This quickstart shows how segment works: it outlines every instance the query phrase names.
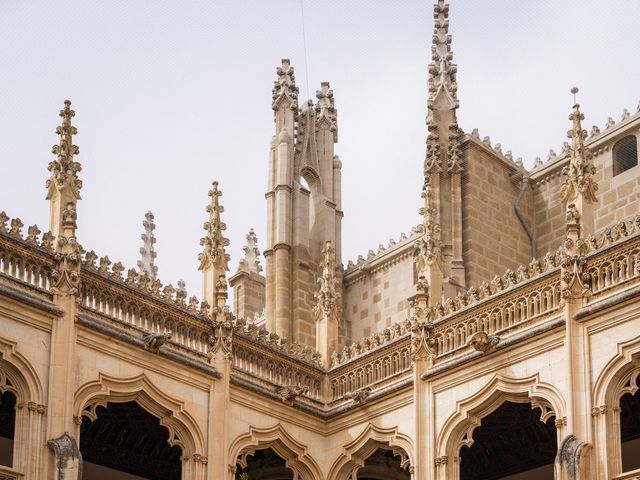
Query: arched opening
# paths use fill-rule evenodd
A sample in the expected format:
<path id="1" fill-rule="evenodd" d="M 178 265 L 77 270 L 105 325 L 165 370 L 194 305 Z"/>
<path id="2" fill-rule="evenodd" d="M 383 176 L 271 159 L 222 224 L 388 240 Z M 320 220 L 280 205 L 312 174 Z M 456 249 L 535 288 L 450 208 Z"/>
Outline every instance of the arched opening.
<path id="1" fill-rule="evenodd" d="M 236 480 L 294 480 L 294 475 L 292 470 L 286 466 L 286 461 L 275 453 L 270 447 L 265 449 L 256 450 L 252 453 L 247 455 L 237 463 L 236 476 Z M 298 475 L 297 479 L 302 479 Z"/>
<path id="2" fill-rule="evenodd" d="M 359 469 L 357 473 L 357 480 L 410 480 L 410 474 L 408 464 L 404 469 L 402 466 L 402 459 L 400 455 L 394 455 L 394 451 L 387 449 L 379 448 L 364 461 L 364 466 Z"/>
<path id="3" fill-rule="evenodd" d="M 620 404 L 621 453 L 623 472 L 633 471 L 640 468 L 640 376 L 640 372 L 630 378 L 628 387 L 631 391 L 621 397 Z"/>
<path id="4" fill-rule="evenodd" d="M 557 451 L 557 436 L 554 417 L 548 418 L 542 422 L 540 409 L 532 409 L 531 403 L 518 403 L 507 401 L 481 420 L 481 425 L 472 432 L 473 441 L 471 445 L 462 447 L 460 451 L 460 480 L 554 480 L 554 462 Z"/>
<path id="5" fill-rule="evenodd" d="M 80 449 L 83 459 L 83 477 L 95 480 L 180 480 L 182 475 L 182 449 L 176 444 L 177 438 L 170 438 L 170 431 L 160 424 L 160 420 L 145 410 L 135 400 L 122 403 L 107 403 L 106 407 L 98 406 L 95 410 L 96 419 L 92 421 L 83 416 L 80 434 Z"/>
<path id="6" fill-rule="evenodd" d="M 613 147 L 613 175 L 615 176 L 638 165 L 637 140 L 634 134 L 620 139 Z"/>
<path id="7" fill-rule="evenodd" d="M 13 467 L 13 460 L 14 442 L 16 418 L 16 398 L 15 394 L 9 391 L 5 391 L 0 394 L 0 465 Z"/>

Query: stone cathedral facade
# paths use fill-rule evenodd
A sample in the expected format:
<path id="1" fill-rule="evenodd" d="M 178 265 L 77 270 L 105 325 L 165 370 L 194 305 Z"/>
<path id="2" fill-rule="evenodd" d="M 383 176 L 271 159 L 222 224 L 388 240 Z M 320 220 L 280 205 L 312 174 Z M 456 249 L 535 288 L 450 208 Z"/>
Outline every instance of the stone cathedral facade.
<path id="1" fill-rule="evenodd" d="M 497 144 L 457 125 L 457 81 L 449 25 L 449 6 L 441 0 L 435 5 L 428 87 L 426 159 L 415 171 L 423 177 L 419 226 L 351 262 L 342 258 L 341 160 L 338 156 L 338 103 L 328 83 L 322 83 L 314 100 L 301 101 L 292 66 L 287 59 L 277 69 L 273 91 L 274 131 L 266 174 L 266 251 L 258 252 L 256 231 L 249 232 L 243 260 L 231 266 L 226 241 L 223 208 L 221 185 L 214 181 L 209 192 L 199 265 L 203 280 L 202 297 L 189 296 L 183 285 L 162 285 L 155 264 L 154 214 L 146 214 L 139 267 L 130 269 L 85 245 L 75 220 L 82 214 L 79 151 L 73 142 L 77 132 L 71 102 L 65 101 L 45 192 L 51 214 L 47 233 L 0 212 L 0 480 L 176 480 L 497 480 L 639 480 L 640 474 L 640 168 L 638 164 L 640 110 L 587 132 L 581 105 L 567 103 L 568 137 L 563 149 L 528 170 Z"/>

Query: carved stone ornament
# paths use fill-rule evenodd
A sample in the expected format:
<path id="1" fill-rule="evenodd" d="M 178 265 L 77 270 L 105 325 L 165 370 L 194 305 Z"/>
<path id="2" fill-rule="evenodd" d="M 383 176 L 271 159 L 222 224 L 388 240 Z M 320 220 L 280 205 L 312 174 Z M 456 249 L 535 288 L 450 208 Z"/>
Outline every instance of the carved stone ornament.
<path id="1" fill-rule="evenodd" d="M 77 479 L 81 477 L 81 472 L 82 458 L 76 441 L 76 439 L 66 432 L 58 438 L 47 440 L 47 445 L 54 453 L 56 461 L 56 480 L 66 480 Z"/>
<path id="2" fill-rule="evenodd" d="M 297 111 L 298 107 L 297 103 L 299 90 L 295 83 L 294 69 L 290 64 L 289 59 L 282 59 L 281 66 L 276 69 L 277 77 L 272 92 L 272 107 L 274 111 L 279 109 L 281 105 L 288 105 L 292 110 Z"/>
<path id="3" fill-rule="evenodd" d="M 426 175 L 422 195 L 424 202 L 424 206 L 418 211 L 423 218 L 421 227 L 422 235 L 415 243 L 414 250 L 414 261 L 418 278 L 426 277 L 428 269 L 437 261 L 441 260 L 441 251 L 440 226 L 437 222 L 437 211 L 433 201 L 433 190 L 430 177 Z"/>
<path id="4" fill-rule="evenodd" d="M 154 214 L 149 210 L 145 215 L 145 220 L 143 221 L 143 225 L 145 232 L 140 236 L 143 241 L 143 247 L 140 248 L 141 259 L 136 263 L 141 273 L 146 273 L 152 281 L 157 278 L 157 267 L 155 264 L 155 259 L 157 256 L 154 246 L 156 242 L 154 231 L 156 226 L 154 222 Z"/>
<path id="5" fill-rule="evenodd" d="M 144 348 L 152 352 L 157 353 L 162 345 L 163 345 L 172 338 L 171 333 L 148 333 L 143 335 Z"/>
<path id="6" fill-rule="evenodd" d="M 500 339 L 498 336 L 490 335 L 485 332 L 476 332 L 468 337 L 466 343 L 471 346 L 476 350 L 486 354 L 493 352 L 500 341 Z"/>
<path id="7" fill-rule="evenodd" d="M 426 156 L 424 166 L 424 172 L 425 176 L 432 174 L 439 173 L 442 171 L 442 166 L 440 144 L 437 124 L 430 124 L 427 126 L 428 130 Z"/>
<path id="8" fill-rule="evenodd" d="M 64 100 L 64 107 L 59 114 L 63 120 L 61 126 L 57 127 L 56 132 L 60 137 L 59 144 L 52 146 L 52 152 L 57 158 L 53 161 L 49 163 L 48 169 L 51 173 L 51 177 L 46 184 L 48 191 L 47 199 L 51 199 L 53 193 L 55 189 L 62 190 L 66 188 L 70 189 L 74 198 L 79 199 L 80 197 L 79 192 L 82 187 L 82 181 L 78 179 L 78 172 L 81 171 L 81 165 L 74 160 L 74 155 L 80 154 L 77 146 L 73 145 L 73 137 L 77 132 L 77 128 L 71 125 L 71 119 L 75 116 L 75 112 L 70 108 L 71 104 L 70 100 Z"/>
<path id="9" fill-rule="evenodd" d="M 412 358 L 415 360 L 424 360 L 435 355 L 435 340 L 432 335 L 432 332 L 434 327 L 432 321 L 413 321 L 411 328 L 411 338 Z M 425 316 L 421 308 L 421 312 L 415 312 L 420 316 Z M 427 310 L 432 310 L 427 307 Z"/>
<path id="10" fill-rule="evenodd" d="M 587 480 L 587 476 L 581 476 L 580 461 L 589 445 L 588 443 L 579 441 L 574 435 L 568 435 L 560 444 L 556 458 L 556 464 L 558 464 L 566 471 L 568 480 Z"/>
<path id="11" fill-rule="evenodd" d="M 202 270 L 212 265 L 223 271 L 228 271 L 229 256 L 225 251 L 225 247 L 229 246 L 229 240 L 222 235 L 227 226 L 221 220 L 220 214 L 224 211 L 224 207 L 220 205 L 219 198 L 223 194 L 218 188 L 218 181 L 212 182 L 212 189 L 207 193 L 211 198 L 211 204 L 206 207 L 206 210 L 209 214 L 209 221 L 204 223 L 204 228 L 206 232 L 206 236 L 200 239 L 200 243 L 204 248 L 202 253 L 199 256 L 200 263 L 199 270 Z"/>
<path id="12" fill-rule="evenodd" d="M 331 241 L 326 241 L 322 253 L 322 260 L 320 264 L 320 276 L 317 281 L 318 285 L 318 289 L 315 295 L 315 304 L 313 308 L 313 313 L 317 319 L 324 317 L 331 319 L 333 321 L 339 321 L 342 313 L 342 296 L 340 292 L 340 281 L 336 274 L 335 251 Z"/>
<path id="13" fill-rule="evenodd" d="M 224 358 L 228 359 L 232 359 L 232 349 L 233 325 L 231 319 L 227 319 L 223 320 L 214 320 L 212 324 L 212 333 L 209 337 L 209 342 L 210 346 L 209 351 L 210 356 L 220 355 Z M 220 315 L 220 312 L 214 312 L 214 314 Z M 223 314 L 230 312 L 222 312 Z"/>
<path id="14" fill-rule="evenodd" d="M 316 114 L 316 125 L 320 127 L 326 126 L 333 134 L 334 143 L 338 141 L 337 132 L 337 109 L 335 108 L 335 104 L 333 91 L 330 87 L 329 82 L 322 82 L 320 90 L 316 91 L 317 102 L 315 106 Z"/>
<path id="15" fill-rule="evenodd" d="M 586 262 L 585 254 L 588 248 L 586 242 L 580 239 L 574 241 L 570 238 L 566 238 L 563 246 L 560 251 L 561 283 L 561 295 L 563 299 L 573 299 L 591 296 L 590 276 L 584 269 Z"/>
<path id="16" fill-rule="evenodd" d="M 353 401 L 353 406 L 357 406 L 365 404 L 367 402 L 372 390 L 370 387 L 365 387 L 360 389 L 353 392 L 347 392 L 344 396 L 345 399 L 349 399 Z"/>
<path id="17" fill-rule="evenodd" d="M 251 228 L 249 232 L 245 237 L 247 242 L 243 249 L 245 257 L 239 261 L 238 271 L 244 271 L 250 273 L 260 274 L 262 270 L 262 266 L 260 264 L 260 253 L 258 247 L 258 240 L 253 228 Z"/>
<path id="18" fill-rule="evenodd" d="M 288 404 L 292 406 L 295 399 L 300 396 L 308 393 L 308 387 L 304 386 L 291 385 L 289 386 L 280 386 L 276 387 L 276 391 L 280 396 L 282 402 Z"/>
<path id="19" fill-rule="evenodd" d="M 562 197 L 564 202 L 570 202 L 576 199 L 580 195 L 584 196 L 585 201 L 593 203 L 597 201 L 596 194 L 598 186 L 593 177 L 596 171 L 595 167 L 592 162 L 593 155 L 591 150 L 585 146 L 584 141 L 587 137 L 587 131 L 582 129 L 581 122 L 585 116 L 580 112 L 579 104 L 575 103 L 573 107 L 573 111 L 569 117 L 573 124 L 567 135 L 572 141 L 568 151 L 570 158 L 569 165 L 563 168 L 562 173 L 564 180 L 561 189 Z M 577 93 L 578 89 L 574 87 L 571 93 Z"/>
<path id="20" fill-rule="evenodd" d="M 438 0 L 434 7 L 434 11 L 433 15 L 435 20 L 432 49 L 432 62 L 429 66 L 428 77 L 429 108 L 434 108 L 442 110 L 457 108 L 458 104 L 457 95 L 457 83 L 456 78 L 457 66 L 452 63 L 453 55 L 450 47 L 451 41 L 451 37 L 448 33 L 449 21 L 448 17 L 449 11 L 449 5 L 443 0 Z"/>
<path id="21" fill-rule="evenodd" d="M 80 274 L 82 255 L 82 248 L 77 241 L 75 236 L 76 220 L 77 216 L 74 203 L 69 202 L 63 212 L 62 219 L 63 230 L 65 234 L 57 239 L 57 246 L 55 255 L 56 265 L 51 274 L 52 282 L 51 292 L 60 295 L 73 295 L 78 292 L 80 283 Z"/>

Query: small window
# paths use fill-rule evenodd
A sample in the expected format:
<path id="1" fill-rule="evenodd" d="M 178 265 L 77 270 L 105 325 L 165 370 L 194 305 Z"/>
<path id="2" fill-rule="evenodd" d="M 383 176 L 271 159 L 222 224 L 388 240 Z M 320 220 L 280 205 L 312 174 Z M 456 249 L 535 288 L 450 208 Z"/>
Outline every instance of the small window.
<path id="1" fill-rule="evenodd" d="M 638 165 L 637 141 L 635 136 L 631 135 L 620 140 L 613 146 L 613 175 L 615 176 Z"/>

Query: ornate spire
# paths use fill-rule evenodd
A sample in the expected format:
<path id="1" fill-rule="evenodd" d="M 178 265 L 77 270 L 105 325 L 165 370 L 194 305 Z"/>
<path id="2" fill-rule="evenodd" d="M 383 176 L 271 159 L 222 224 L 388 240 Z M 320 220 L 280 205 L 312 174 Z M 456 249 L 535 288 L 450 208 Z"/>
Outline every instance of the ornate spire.
<path id="1" fill-rule="evenodd" d="M 252 227 L 246 237 L 247 242 L 243 249 L 245 257 L 239 261 L 238 271 L 242 271 L 259 274 L 262 270 L 262 266 L 260 264 L 260 253 L 258 248 L 257 237 Z"/>
<path id="2" fill-rule="evenodd" d="M 339 281 L 336 276 L 336 272 L 335 251 L 331 241 L 326 241 L 322 253 L 322 260 L 320 264 L 321 277 L 318 280 L 319 289 L 315 295 L 316 304 L 313 310 L 317 318 L 325 317 L 335 321 L 339 320 L 342 312 L 341 295 L 338 287 Z"/>
<path id="3" fill-rule="evenodd" d="M 155 226 L 153 213 L 149 210 L 145 215 L 145 219 L 142 223 L 146 232 L 141 235 L 143 242 L 143 247 L 140 248 L 141 259 L 136 263 L 141 273 L 146 273 L 152 281 L 157 278 L 157 266 L 155 266 L 155 259 L 157 255 L 154 248 L 156 241 L 154 234 Z"/>
<path id="4" fill-rule="evenodd" d="M 562 187 L 562 193 L 563 201 L 568 203 L 574 201 L 580 194 L 587 203 L 594 203 L 597 201 L 596 194 L 598 187 L 593 177 L 595 173 L 595 168 L 592 162 L 592 153 L 590 149 L 585 146 L 584 141 L 587 137 L 587 131 L 582 129 L 581 121 L 584 119 L 584 115 L 580 112 L 579 104 L 575 101 L 575 95 L 578 91 L 578 87 L 574 87 L 570 90 L 574 95 L 574 103 L 573 110 L 569 117 L 572 122 L 572 129 L 568 131 L 567 135 L 571 140 L 571 145 L 569 149 L 570 162 L 569 165 L 563 168 L 562 173 L 564 177 L 564 181 Z"/>
<path id="5" fill-rule="evenodd" d="M 440 233 L 440 226 L 437 222 L 437 215 L 433 200 L 433 190 L 430 177 L 426 175 L 422 195 L 424 202 L 424 206 L 418 211 L 423 218 L 421 227 L 422 237 L 416 241 L 414 253 L 418 278 L 425 276 L 426 272 L 430 266 L 440 259 L 441 250 Z"/>
<path id="6" fill-rule="evenodd" d="M 51 177 L 47 181 L 46 186 L 48 190 L 47 199 L 51 199 L 55 190 L 62 190 L 68 187 L 76 200 L 80 198 L 79 192 L 82 187 L 82 181 L 78 179 L 78 173 L 81 169 L 81 165 L 74 160 L 74 155 L 79 154 L 79 148 L 73 144 L 73 137 L 77 132 L 77 128 L 71 125 L 71 119 L 75 116 L 75 112 L 70 108 L 72 101 L 64 100 L 64 107 L 59 114 L 62 119 L 62 124 L 56 128 L 56 132 L 60 137 L 59 144 L 52 146 L 52 153 L 58 157 L 49 164 L 48 169 L 51 173 Z"/>
<path id="7" fill-rule="evenodd" d="M 430 109 L 443 110 L 454 109 L 458 107 L 456 78 L 457 66 L 452 63 L 453 55 L 450 47 L 451 41 L 451 37 L 448 33 L 449 21 L 448 17 L 449 11 L 449 5 L 443 0 L 438 0 L 434 7 L 434 17 L 435 23 L 434 27 L 432 51 L 432 62 L 429 66 L 429 78 L 428 80 L 429 92 L 428 104 Z"/>
<path id="8" fill-rule="evenodd" d="M 206 207 L 206 210 L 209 214 L 209 220 L 203 224 L 207 235 L 200 240 L 200 244 L 204 247 L 203 251 L 199 256 L 200 263 L 199 270 L 204 270 L 210 265 L 214 266 L 222 272 L 229 271 L 228 266 L 229 256 L 225 251 L 225 247 L 229 245 L 229 240 L 223 236 L 223 231 L 226 230 L 226 225 L 221 221 L 220 214 L 224 211 L 224 207 L 219 203 L 219 197 L 223 194 L 218 188 L 218 181 L 212 181 L 212 189 L 207 193 L 211 198 L 211 204 Z"/>
<path id="9" fill-rule="evenodd" d="M 317 114 L 316 123 L 317 125 L 321 125 L 326 122 L 329 126 L 330 131 L 334 133 L 334 142 L 338 142 L 337 133 L 337 112 L 334 101 L 333 91 L 330 87 L 330 82 L 321 82 L 321 89 L 316 91 L 317 102 L 315 108 Z"/>
<path id="10" fill-rule="evenodd" d="M 282 59 L 282 66 L 277 68 L 277 77 L 272 92 L 272 109 L 277 110 L 283 102 L 288 101 L 294 111 L 297 111 L 298 106 L 297 102 L 299 89 L 295 84 L 294 68 L 290 64 L 290 59 Z"/>

